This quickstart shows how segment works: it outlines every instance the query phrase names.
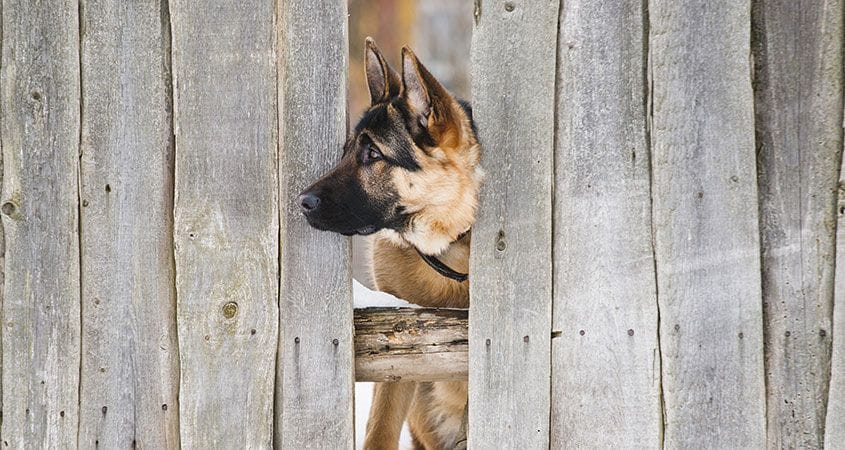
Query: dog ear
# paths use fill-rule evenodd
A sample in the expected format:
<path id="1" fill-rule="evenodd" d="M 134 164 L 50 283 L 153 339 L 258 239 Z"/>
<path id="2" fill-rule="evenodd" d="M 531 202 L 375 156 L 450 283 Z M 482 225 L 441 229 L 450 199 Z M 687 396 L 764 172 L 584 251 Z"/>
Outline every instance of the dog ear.
<path id="1" fill-rule="evenodd" d="M 431 112 L 431 98 L 425 77 L 426 74 L 433 79 L 425 68 L 419 61 L 415 54 L 407 46 L 402 48 L 402 85 L 401 96 L 405 99 L 412 110 L 422 118 L 428 119 Z"/>
<path id="2" fill-rule="evenodd" d="M 442 146 L 456 146 L 460 141 L 462 134 L 460 123 L 460 114 L 455 110 L 457 103 L 451 95 L 419 61 L 415 54 L 408 47 L 403 47 L 402 88 L 400 95 L 406 101 L 412 112 L 416 114 L 420 125 L 428 130 Z"/>
<path id="3" fill-rule="evenodd" d="M 377 47 L 375 42 L 371 37 L 367 37 L 365 41 L 366 50 L 365 53 L 365 72 L 372 105 L 383 102 L 399 94 L 400 86 L 400 80 L 399 76 L 389 65 L 383 57 Z"/>

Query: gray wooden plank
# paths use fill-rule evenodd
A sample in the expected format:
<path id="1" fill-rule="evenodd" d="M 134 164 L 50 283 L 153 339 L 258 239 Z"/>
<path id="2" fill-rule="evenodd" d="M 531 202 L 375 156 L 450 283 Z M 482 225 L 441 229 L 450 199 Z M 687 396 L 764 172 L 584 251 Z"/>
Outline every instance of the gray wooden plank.
<path id="1" fill-rule="evenodd" d="M 480 195 L 479 213 L 473 232 L 471 253 L 469 415 L 468 448 L 543 448 L 549 446 L 550 382 L 550 346 L 552 283 L 552 182 L 554 121 L 555 48 L 559 2 L 526 3 L 477 1 L 472 48 L 473 79 L 472 84 L 473 111 L 482 148 L 482 165 L 487 173 Z"/>
<path id="2" fill-rule="evenodd" d="M 665 447 L 670 448 L 763 448 L 766 436 L 760 265 L 750 54 L 750 2 L 722 0 L 710 2 L 650 0 L 649 5 L 650 24 L 649 43 L 652 84 L 652 121 L 653 217 L 659 305 L 663 395 L 665 403 Z"/>
<path id="3" fill-rule="evenodd" d="M 279 30 L 280 68 L 279 85 L 280 173 L 282 233 L 279 364 L 278 369 L 275 444 L 276 448 L 350 448 L 354 445 L 353 416 L 353 374 L 352 295 L 349 239 L 312 229 L 303 218 L 296 200 L 299 193 L 337 162 L 346 136 L 346 80 L 348 49 L 346 4 L 344 0 L 317 3 L 306 0 L 291 0 L 279 3 Z"/>
<path id="4" fill-rule="evenodd" d="M 5 291 L 5 271 L 6 241 L 2 217 L 0 216 L 0 315 L 2 312 L 3 298 Z M 2 129 L 2 125 L 0 125 L 0 201 L 2 201 L 3 187 L 3 178 L 4 168 Z M 3 404 L 2 387 L 3 359 L 2 356 L 2 328 L 0 328 L 0 411 L 2 411 Z M 2 45 L 3 41 L 2 32 L 0 28 L 0 58 L 2 58 Z M 2 23 L 3 11 L 3 2 L 0 0 L 0 23 Z M 2 440 L 2 427 L 0 424 L 0 440 Z M 0 107 L 0 121 L 2 121 L 2 107 Z M 0 68 L 3 64 L 0 60 Z M 0 322 L 0 327 L 2 327 L 2 322 Z M 2 209 L 0 213 L 2 216 Z"/>
<path id="5" fill-rule="evenodd" d="M 274 0 L 228 0 L 206 5 L 191 1 L 171 1 L 176 159 L 174 214 L 178 336 L 181 374 L 179 401 L 181 444 L 187 448 L 270 448 L 272 440 L 273 392 L 278 326 L 278 256 L 277 153 L 274 30 Z"/>
<path id="6" fill-rule="evenodd" d="M 832 323 L 832 342 L 831 375 L 827 400 L 827 407 L 824 431 L 824 448 L 828 450 L 838 450 L 845 449 L 845 250 L 845 217 L 845 171 L 841 167 L 837 192 L 838 196 L 837 211 L 835 269 L 834 301 Z"/>
<path id="7" fill-rule="evenodd" d="M 116 0 L 82 0 L 80 12 L 82 29 L 81 56 L 83 90 L 80 180 L 81 184 L 80 232 L 82 284 L 82 337 L 79 445 L 90 449 L 98 445 L 108 448 L 178 448 L 178 359 L 173 251 L 173 156 L 170 83 L 170 36 L 166 5 L 159 1 L 127 2 Z"/>
<path id="8" fill-rule="evenodd" d="M 354 309 L 354 341 L 356 381 L 394 382 L 399 381 L 466 381 L 468 373 L 468 311 L 460 309 L 372 307 Z"/>
<path id="9" fill-rule="evenodd" d="M 555 448 L 657 448 L 661 445 L 660 363 L 658 343 L 658 316 L 651 229 L 650 168 L 646 124 L 646 20 L 641 1 L 608 2 L 589 0 L 563 1 L 558 42 L 556 172 L 555 176 L 554 285 L 553 329 L 561 333 L 552 342 L 552 393 L 551 446 Z"/>
<path id="10" fill-rule="evenodd" d="M 78 38 L 78 8 L 76 2 L 52 0 L 38 2 L 5 0 L 2 7 L 2 98 L 0 102 L 4 167 L 3 187 L 0 205 L 6 241 L 6 254 L 2 333 L 3 401 L 2 439 L 4 446 L 39 448 L 75 448 L 78 423 L 78 395 L 80 338 L 79 267 L 77 193 L 80 93 Z"/>
<path id="11" fill-rule="evenodd" d="M 762 278 L 766 354 L 768 447 L 773 448 L 822 448 L 830 370 L 835 241 L 836 195 L 842 146 L 843 78 L 843 1 L 825 0 L 795 2 L 754 0 L 752 7 L 752 48 L 754 52 L 755 107 L 762 260 Z"/>

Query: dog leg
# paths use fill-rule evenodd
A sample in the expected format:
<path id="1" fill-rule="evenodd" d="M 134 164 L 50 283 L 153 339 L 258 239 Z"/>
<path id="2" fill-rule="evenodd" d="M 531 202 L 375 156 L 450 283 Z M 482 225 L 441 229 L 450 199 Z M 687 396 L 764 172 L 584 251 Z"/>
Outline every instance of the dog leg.
<path id="1" fill-rule="evenodd" d="M 467 438 L 468 416 L 468 402 L 465 407 L 462 420 L 461 427 L 458 440 L 455 445 L 454 450 L 467 450 Z"/>
<path id="2" fill-rule="evenodd" d="M 375 383 L 373 399 L 367 424 L 367 428 L 364 446 L 365 450 L 397 450 L 401 431 L 416 390 L 416 383 L 410 382 L 384 382 L 382 383 Z"/>

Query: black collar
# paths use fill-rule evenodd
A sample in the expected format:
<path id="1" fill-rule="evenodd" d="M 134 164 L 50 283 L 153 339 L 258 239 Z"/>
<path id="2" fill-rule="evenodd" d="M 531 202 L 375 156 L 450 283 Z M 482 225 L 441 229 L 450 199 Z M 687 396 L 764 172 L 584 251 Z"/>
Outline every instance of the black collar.
<path id="1" fill-rule="evenodd" d="M 433 269 L 441 275 L 459 282 L 467 281 L 468 277 L 468 274 L 457 272 L 441 261 L 433 256 L 422 253 L 417 247 L 414 247 L 417 252 L 424 261 Z M 453 243 L 458 241 L 468 234 L 469 230 L 458 236 L 456 240 Z"/>

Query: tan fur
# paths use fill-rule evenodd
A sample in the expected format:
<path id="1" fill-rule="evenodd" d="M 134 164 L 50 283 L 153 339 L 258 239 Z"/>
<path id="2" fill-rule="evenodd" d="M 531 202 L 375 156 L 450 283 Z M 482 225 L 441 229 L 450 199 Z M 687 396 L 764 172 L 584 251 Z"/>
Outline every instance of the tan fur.
<path id="1" fill-rule="evenodd" d="M 451 133 L 453 147 L 442 146 L 426 154 L 417 148 L 417 157 L 423 170 L 415 172 L 395 171 L 393 181 L 400 195 L 402 206 L 414 213 L 408 230 L 402 233 L 384 230 L 374 235 L 372 243 L 373 278 L 378 289 L 421 306 L 467 308 L 469 304 L 469 282 L 458 282 L 440 275 L 423 261 L 413 247 L 430 254 L 437 254 L 441 261 L 458 272 L 468 273 L 470 234 L 454 241 L 470 228 L 474 220 L 482 172 L 479 166 L 479 148 L 470 130 L 469 120 L 459 111 L 460 116 L 459 123 L 443 132 Z M 434 383 L 377 383 L 367 428 L 366 449 L 396 449 L 398 437 L 407 410 L 407 417 L 416 448 L 431 450 L 438 449 L 451 449 L 460 437 L 461 424 L 467 400 L 467 382 L 438 382 Z"/>
<path id="2" fill-rule="evenodd" d="M 458 433 L 467 399 L 467 386 L 465 382 L 447 383 L 376 383 L 375 393 L 368 423 L 368 431 L 365 449 L 396 449 L 399 433 L 405 418 L 400 409 L 408 407 L 395 399 L 413 394 L 413 402 L 408 413 L 409 426 L 416 441 L 425 449 L 451 448 L 459 437 Z M 468 307 L 468 282 L 461 283 L 442 276 L 426 264 L 411 246 L 397 244 L 392 240 L 377 235 L 373 241 L 373 275 L 378 289 L 423 306 L 434 307 Z M 457 271 L 465 273 L 468 269 L 469 243 L 471 237 L 467 236 L 449 246 L 439 259 Z"/>
<path id="3" fill-rule="evenodd" d="M 483 173 L 479 165 L 480 149 L 471 131 L 469 119 L 460 110 L 459 106 L 454 104 L 458 122 L 449 127 L 440 124 L 441 132 L 460 137 L 453 147 L 442 146 L 429 150 L 428 154 L 418 148 L 414 149 L 422 170 L 412 172 L 399 170 L 392 172 L 392 181 L 406 211 L 413 212 L 410 227 L 400 235 L 401 239 L 395 242 L 413 245 L 425 253 L 439 255 L 461 234 L 467 231 L 474 221 L 477 205 L 477 196 Z M 388 232 L 389 236 L 395 238 L 396 233 Z"/>
<path id="4" fill-rule="evenodd" d="M 418 252 L 437 257 L 453 270 L 468 273 L 470 228 L 474 222 L 481 179 L 480 150 L 468 111 L 434 77 L 418 60 L 410 49 L 403 48 L 402 78 L 390 68 L 371 39 L 367 39 L 366 72 L 372 105 L 347 139 L 340 163 L 300 194 L 300 204 L 309 223 L 316 228 L 346 234 L 373 234 L 373 278 L 378 289 L 419 305 L 431 307 L 469 307 L 468 281 L 459 282 L 441 275 L 426 263 Z M 451 449 L 464 434 L 463 420 L 467 399 L 467 382 L 383 383 L 376 385 L 365 441 L 366 449 L 396 449 L 401 428 L 407 417 L 417 449 Z"/>

